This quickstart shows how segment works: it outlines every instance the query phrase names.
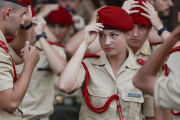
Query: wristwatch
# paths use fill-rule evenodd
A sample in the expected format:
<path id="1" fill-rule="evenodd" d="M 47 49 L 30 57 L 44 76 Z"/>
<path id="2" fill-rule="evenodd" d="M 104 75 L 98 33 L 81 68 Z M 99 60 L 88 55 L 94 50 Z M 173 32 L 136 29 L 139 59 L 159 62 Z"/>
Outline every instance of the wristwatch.
<path id="1" fill-rule="evenodd" d="M 46 33 L 44 31 L 43 33 L 36 36 L 36 40 L 38 41 L 41 37 L 45 37 L 43 38 L 47 39 Z"/>
<path id="2" fill-rule="evenodd" d="M 30 24 L 24 27 L 25 26 L 20 26 L 20 29 L 27 30 L 31 28 L 32 26 L 32 21 Z"/>
<path id="3" fill-rule="evenodd" d="M 165 30 L 169 31 L 169 29 L 165 27 L 161 28 L 158 32 L 158 34 L 160 37 Z"/>

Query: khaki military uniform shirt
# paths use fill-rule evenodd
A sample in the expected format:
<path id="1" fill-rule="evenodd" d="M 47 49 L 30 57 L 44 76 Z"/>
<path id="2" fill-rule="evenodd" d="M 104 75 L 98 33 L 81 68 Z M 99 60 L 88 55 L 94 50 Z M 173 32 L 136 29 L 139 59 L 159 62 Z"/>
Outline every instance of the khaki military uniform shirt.
<path id="1" fill-rule="evenodd" d="M 143 45 L 136 53 L 137 54 L 134 54 L 130 47 L 127 45 L 128 50 L 131 52 L 136 59 L 141 59 L 145 61 L 149 58 L 152 53 L 160 46 L 159 44 L 155 45 L 151 45 L 148 40 L 146 40 Z M 153 104 L 154 98 L 151 96 L 145 93 L 144 94 L 145 104 L 150 104 L 148 105 L 150 109 L 154 109 L 154 105 Z M 152 115 L 148 117 L 154 117 L 154 111 L 151 111 L 151 113 L 144 113 L 145 117 L 146 116 L 149 114 Z M 158 73 L 157 75 L 159 76 L 162 75 L 162 68 L 161 68 Z M 145 109 L 144 107 L 147 107 L 145 106 L 142 107 Z M 148 101 L 148 103 L 145 102 Z"/>
<path id="2" fill-rule="evenodd" d="M 42 47 L 40 44 L 39 40 L 38 42 L 36 42 L 34 46 L 39 50 L 40 59 L 38 63 L 35 67 L 32 75 L 31 78 L 28 89 L 22 102 L 20 106 L 23 112 L 23 117 L 26 118 L 31 119 L 31 118 L 35 119 L 47 117 L 51 114 L 53 113 L 53 109 L 54 93 L 54 74 L 49 65 Z M 62 57 L 66 59 L 66 56 L 63 48 L 60 47 L 55 45 L 52 45 L 52 46 Z M 22 70 L 23 66 L 24 65 L 19 65 L 21 66 L 16 66 L 17 73 L 20 74 Z"/>
<path id="3" fill-rule="evenodd" d="M 179 110 L 180 112 L 180 51 L 176 51 L 176 52 L 171 53 L 167 61 L 168 70 L 169 72 L 168 77 L 163 76 L 158 79 L 155 85 L 155 89 L 154 93 L 155 101 L 156 105 L 160 108 L 165 109 Z M 173 116 L 175 120 L 180 120 L 180 115 Z M 173 111 L 176 113 L 179 111 Z"/>
<path id="4" fill-rule="evenodd" d="M 88 89 L 90 100 L 93 106 L 95 107 L 99 107 L 103 106 L 108 99 L 114 94 L 118 94 L 122 108 L 122 112 L 124 120 L 141 120 L 142 118 L 142 113 L 147 113 L 148 116 L 152 116 L 153 111 L 150 105 L 151 105 L 150 101 L 148 101 L 144 102 L 144 98 L 143 93 L 139 90 L 133 85 L 132 80 L 134 76 L 141 67 L 141 65 L 136 61 L 136 57 L 135 59 L 132 54 L 129 54 L 128 57 L 121 67 L 116 77 L 113 72 L 113 71 L 109 62 L 106 56 L 106 54 L 102 54 L 99 58 L 87 58 L 83 60 L 89 70 L 90 78 L 88 85 Z M 116 100 L 114 99 L 107 110 L 103 113 L 99 114 L 94 112 L 87 107 L 85 100 L 83 96 L 82 103 L 80 113 L 80 120 L 119 120 L 119 114 L 117 108 Z M 77 77 L 78 87 L 77 89 L 81 88 L 83 83 L 85 79 L 85 70 L 83 66 L 81 64 Z M 134 95 L 138 95 L 140 97 L 135 97 Z M 144 106 L 142 109 L 142 105 Z"/>
<path id="5" fill-rule="evenodd" d="M 12 60 L 9 54 L 7 54 L 5 50 L 0 47 L 0 92 L 1 92 L 8 89 L 13 88 L 14 75 L 12 63 Z M 22 113 L 18 110 L 20 109 L 15 110 L 15 112 L 11 114 L 8 113 L 0 109 L 0 120 L 21 120 L 22 116 Z M 8 46 L 5 38 L 2 32 L 0 30 L 0 40 L 4 42 Z M 2 95 L 1 97 L 3 97 Z M 9 47 L 8 48 L 9 50 Z"/>

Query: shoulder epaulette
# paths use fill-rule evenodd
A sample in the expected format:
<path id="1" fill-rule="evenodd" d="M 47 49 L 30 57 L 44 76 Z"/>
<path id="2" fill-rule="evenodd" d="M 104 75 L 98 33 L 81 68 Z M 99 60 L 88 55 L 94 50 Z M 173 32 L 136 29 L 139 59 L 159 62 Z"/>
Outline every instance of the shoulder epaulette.
<path id="1" fill-rule="evenodd" d="M 64 47 L 66 46 L 60 44 L 49 41 L 48 42 L 49 44 L 54 45 L 61 47 L 65 48 Z"/>
<path id="2" fill-rule="evenodd" d="M 12 37 L 7 37 L 6 40 L 9 44 L 11 42 L 15 39 Z"/>
<path id="3" fill-rule="evenodd" d="M 7 53 L 8 54 L 9 54 L 7 46 L 4 42 L 0 40 L 0 47 L 6 51 Z"/>
<path id="4" fill-rule="evenodd" d="M 85 54 L 83 58 L 84 59 L 90 57 L 94 57 L 99 58 L 100 56 L 101 55 L 93 54 Z"/>
<path id="5" fill-rule="evenodd" d="M 12 58 L 12 63 L 14 75 L 14 82 L 16 82 L 17 78 L 16 70 L 14 62 L 12 56 L 10 54 L 11 60 Z M 8 49 L 6 43 L 4 43 L 4 42 L 0 40 L 0 47 L 5 50 L 7 54 L 9 54 Z"/>
<path id="6" fill-rule="evenodd" d="M 170 51 L 170 54 L 176 51 L 180 51 L 180 46 L 178 46 L 174 48 Z"/>
<path id="7" fill-rule="evenodd" d="M 156 45 L 164 43 L 162 42 L 153 42 L 149 41 L 150 45 Z"/>

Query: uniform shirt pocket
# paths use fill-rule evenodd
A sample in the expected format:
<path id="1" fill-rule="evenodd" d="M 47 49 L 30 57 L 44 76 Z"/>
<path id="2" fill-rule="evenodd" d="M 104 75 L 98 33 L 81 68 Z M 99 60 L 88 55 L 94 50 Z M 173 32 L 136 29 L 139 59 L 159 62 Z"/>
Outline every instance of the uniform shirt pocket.
<path id="1" fill-rule="evenodd" d="M 141 103 L 145 102 L 144 101 L 143 95 L 141 91 L 122 91 L 122 100 L 121 104 L 122 106 L 122 110 L 124 118 L 129 119 L 140 119 L 142 116 L 141 107 Z"/>
<path id="2" fill-rule="evenodd" d="M 91 102 L 91 103 L 94 107 L 98 107 L 98 108 L 103 106 L 109 98 L 111 94 L 111 93 L 110 89 L 109 89 L 102 87 L 91 84 L 89 85 L 88 86 L 89 97 Z M 107 111 L 104 112 L 100 114 L 98 113 L 96 113 L 90 110 L 90 111 L 89 113 L 87 112 L 89 114 L 92 113 L 92 115 L 98 116 L 102 118 L 103 117 L 105 116 Z"/>

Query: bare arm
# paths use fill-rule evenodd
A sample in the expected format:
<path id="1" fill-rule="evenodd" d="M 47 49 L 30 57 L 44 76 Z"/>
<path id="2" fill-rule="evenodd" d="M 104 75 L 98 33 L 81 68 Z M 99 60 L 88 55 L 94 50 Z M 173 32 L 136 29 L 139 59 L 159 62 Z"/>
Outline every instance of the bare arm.
<path id="1" fill-rule="evenodd" d="M 62 71 L 64 68 L 66 64 L 66 62 L 63 57 L 61 57 L 55 49 L 49 44 L 45 38 L 40 38 L 39 41 L 42 46 L 43 50 L 45 54 L 50 67 L 53 71 L 55 74 L 59 76 Z M 39 16 L 35 18 L 33 18 L 33 23 L 37 24 L 36 25 L 34 29 L 36 34 L 39 35 L 37 34 L 42 34 L 46 25 L 46 21 L 40 16 Z"/>
<path id="2" fill-rule="evenodd" d="M 94 42 L 91 43 L 86 51 L 86 53 L 95 54 L 102 54 L 103 52 L 103 51 L 100 45 L 99 40 L 99 36 L 97 36 L 94 41 Z"/>
<path id="3" fill-rule="evenodd" d="M 61 56 L 60 56 L 56 50 L 49 44 L 45 38 L 40 38 L 40 40 L 39 40 L 43 48 L 43 50 L 45 54 L 48 61 L 50 67 L 53 71 L 55 74 L 59 76 L 62 71 L 65 67 L 67 63 L 65 59 Z"/>
<path id="4" fill-rule="evenodd" d="M 43 16 L 41 17 L 46 18 L 50 13 L 52 11 L 58 10 L 59 6 L 58 4 L 45 4 L 41 7 L 40 11 L 39 11 L 37 16 Z"/>
<path id="5" fill-rule="evenodd" d="M 152 29 L 151 32 L 153 33 L 150 33 L 148 38 L 152 39 L 148 41 L 160 42 L 164 42 L 169 37 L 171 33 L 168 31 L 164 31 L 161 36 L 161 40 L 157 33 L 159 29 L 160 30 L 162 27 L 163 29 L 163 25 L 159 17 L 157 12 L 156 12 L 154 8 L 150 3 L 147 2 L 142 4 L 146 7 L 140 6 L 140 8 L 142 8 L 146 13 L 147 11 L 147 14 L 143 13 L 140 14 L 145 17 L 150 20 L 150 21 L 152 25 L 152 26 L 155 30 Z"/>
<path id="6" fill-rule="evenodd" d="M 79 31 L 69 39 L 65 46 L 65 51 L 68 57 L 71 58 L 74 54 L 80 45 L 83 40 L 84 29 L 82 29 Z M 91 19 L 89 25 L 92 24 L 96 23 L 96 18 L 97 10 L 92 14 Z M 91 47 L 87 49 L 90 50 L 91 48 L 94 49 L 94 47 Z"/>
<path id="7" fill-rule="evenodd" d="M 10 45 L 15 51 L 13 55 L 12 53 L 12 56 L 15 62 L 17 62 L 17 64 L 18 64 L 23 62 L 23 58 L 20 56 L 21 50 L 23 47 L 24 49 L 24 45 L 26 41 L 30 41 L 28 42 L 31 43 L 31 29 L 28 30 L 24 30 L 20 29 L 19 28 L 18 33 L 16 37 L 10 44 Z M 23 18 L 25 22 L 23 26 L 26 26 L 30 24 L 32 19 L 31 7 L 29 6 L 28 5 L 26 13 L 23 17 Z"/>
<path id="8" fill-rule="evenodd" d="M 83 29 L 79 31 L 68 40 L 65 46 L 65 51 L 68 57 L 71 58 L 74 54 L 80 45 L 83 40 L 83 37 L 84 29 Z"/>
<path id="9" fill-rule="evenodd" d="M 58 89 L 63 92 L 68 93 L 72 92 L 73 91 L 77 88 L 77 78 L 79 67 L 80 69 L 81 62 L 83 58 L 85 52 L 90 43 L 92 43 L 98 34 L 100 30 L 101 32 L 103 27 L 101 23 L 95 23 L 97 24 L 90 25 L 85 28 L 84 38 L 83 41 L 80 45 L 78 49 L 69 62 L 61 74 L 59 78 L 58 85 Z"/>
<path id="10" fill-rule="evenodd" d="M 14 82 L 13 88 L 5 90 L 0 92 L 0 102 L 1 100 L 0 108 L 5 111 L 9 113 L 13 113 L 16 110 L 23 99 L 28 87 L 29 82 L 33 71 L 35 66 L 37 63 L 39 59 L 39 55 L 38 50 L 34 47 L 29 45 L 29 43 L 26 43 L 24 51 L 24 55 L 23 58 L 25 62 L 23 70 L 18 79 L 15 83 Z"/>
<path id="11" fill-rule="evenodd" d="M 45 29 L 44 30 L 45 34 L 46 33 L 48 41 L 49 40 L 51 40 L 51 42 L 53 42 L 58 43 L 58 39 L 52 32 L 48 26 L 46 25 Z"/>
<path id="12" fill-rule="evenodd" d="M 142 67 L 138 72 L 133 79 L 133 82 L 135 86 L 144 92 L 149 94 L 152 95 L 154 94 L 154 86 L 157 79 L 156 75 L 164 60 L 168 54 L 171 49 L 179 39 L 180 37 L 180 24 L 172 33 L 164 43 L 154 52 Z"/>

